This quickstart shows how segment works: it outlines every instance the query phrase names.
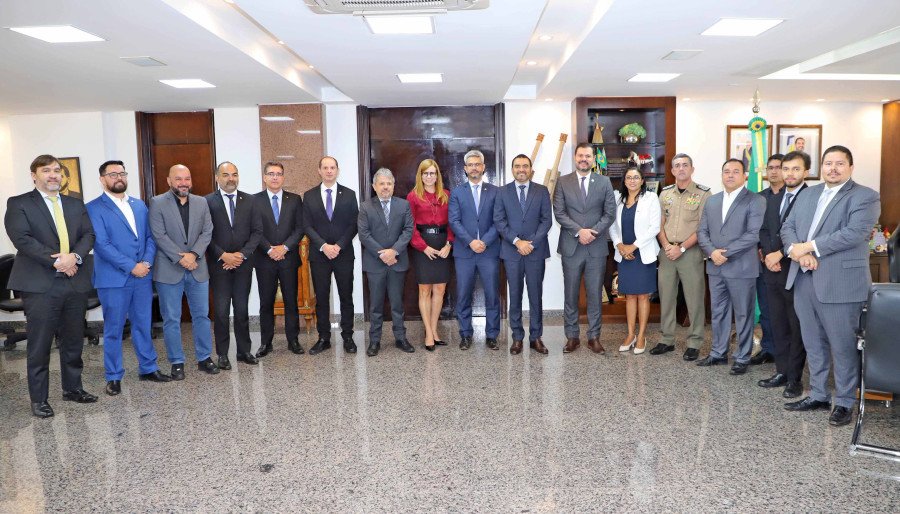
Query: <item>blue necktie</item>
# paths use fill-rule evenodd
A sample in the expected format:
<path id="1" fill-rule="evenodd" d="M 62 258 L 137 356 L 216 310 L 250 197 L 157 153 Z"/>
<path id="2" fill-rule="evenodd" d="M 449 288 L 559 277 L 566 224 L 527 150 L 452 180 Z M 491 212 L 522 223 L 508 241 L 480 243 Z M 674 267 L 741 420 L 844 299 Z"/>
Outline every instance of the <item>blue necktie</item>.
<path id="1" fill-rule="evenodd" d="M 224 196 L 228 197 L 229 201 L 230 221 L 230 223 L 233 227 L 234 217 L 235 204 L 234 201 L 234 194 L 227 194 Z"/>
<path id="2" fill-rule="evenodd" d="M 326 191 L 327 195 L 325 209 L 328 218 L 331 222 L 333 214 L 332 191 L 329 187 Z"/>
<path id="3" fill-rule="evenodd" d="M 479 194 L 479 185 L 473 185 L 473 196 L 475 205 L 476 215 L 477 216 L 478 215 L 480 199 Z"/>
<path id="4" fill-rule="evenodd" d="M 519 198 L 520 204 L 523 212 L 523 214 L 525 210 L 525 206 L 526 198 L 525 191 L 526 185 L 519 185 L 520 191 Z"/>
<path id="5" fill-rule="evenodd" d="M 278 203 L 278 196 L 273 194 L 272 199 L 272 206 L 274 218 L 276 222 L 276 225 L 279 221 L 280 215 L 280 211 Z"/>

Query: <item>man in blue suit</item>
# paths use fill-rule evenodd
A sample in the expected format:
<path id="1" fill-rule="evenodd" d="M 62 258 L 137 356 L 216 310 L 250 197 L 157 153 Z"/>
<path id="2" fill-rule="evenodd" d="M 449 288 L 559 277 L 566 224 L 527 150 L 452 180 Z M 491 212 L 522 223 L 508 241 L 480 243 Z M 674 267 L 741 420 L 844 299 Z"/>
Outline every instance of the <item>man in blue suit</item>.
<path id="1" fill-rule="evenodd" d="M 159 382 L 170 382 L 170 377 L 161 373 L 157 363 L 157 355 L 150 337 L 153 288 L 152 283 L 151 268 L 156 252 L 156 246 L 149 228 L 147 208 L 143 202 L 127 195 L 127 174 L 122 161 L 105 161 L 100 167 L 100 180 L 105 192 L 85 206 L 95 230 L 93 286 L 97 289 L 102 308 L 104 321 L 104 362 L 107 382 L 106 393 L 113 397 L 121 392 L 121 380 L 125 373 L 122 354 L 122 336 L 126 317 L 130 320 L 132 341 L 139 365 L 139 379 Z"/>
<path id="2" fill-rule="evenodd" d="M 482 179 L 485 171 L 484 156 L 479 150 L 469 150 L 464 158 L 467 181 L 453 189 L 448 208 L 449 224 L 455 235 L 453 246 L 457 283 L 457 316 L 460 327 L 460 349 L 467 350 L 471 347 L 473 339 L 472 314 L 472 296 L 477 274 L 481 277 L 484 292 L 486 312 L 486 345 L 493 350 L 498 350 L 497 337 L 500 331 L 499 264 L 500 243 L 499 234 L 493 223 L 494 206 L 498 188 Z"/>
<path id="3" fill-rule="evenodd" d="M 500 255 L 504 262 L 510 295 L 509 322 L 513 337 L 510 353 L 515 355 L 522 352 L 525 333 L 522 320 L 522 301 L 524 288 L 527 283 L 529 301 L 529 337 L 531 349 L 545 355 L 549 352 L 542 341 L 542 286 L 545 270 L 545 260 L 550 256 L 548 234 L 552 224 L 551 205 L 549 191 L 545 186 L 531 182 L 533 172 L 531 159 L 522 153 L 512 160 L 512 172 L 515 180 L 500 189 L 494 208 L 494 224 L 502 239 Z"/>

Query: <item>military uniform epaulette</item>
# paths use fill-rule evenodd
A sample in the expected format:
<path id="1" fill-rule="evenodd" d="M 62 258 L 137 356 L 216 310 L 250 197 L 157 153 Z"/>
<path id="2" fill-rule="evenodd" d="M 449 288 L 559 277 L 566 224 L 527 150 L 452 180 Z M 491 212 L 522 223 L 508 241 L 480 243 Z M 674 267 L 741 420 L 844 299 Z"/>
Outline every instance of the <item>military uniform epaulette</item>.
<path id="1" fill-rule="evenodd" d="M 695 183 L 697 188 L 703 191 L 710 191 L 710 188 L 706 186 L 696 183 Z"/>
<path id="2" fill-rule="evenodd" d="M 672 185 L 665 186 L 663 189 L 663 191 L 667 190 L 672 189 L 675 187 L 675 184 L 670 184 Z"/>

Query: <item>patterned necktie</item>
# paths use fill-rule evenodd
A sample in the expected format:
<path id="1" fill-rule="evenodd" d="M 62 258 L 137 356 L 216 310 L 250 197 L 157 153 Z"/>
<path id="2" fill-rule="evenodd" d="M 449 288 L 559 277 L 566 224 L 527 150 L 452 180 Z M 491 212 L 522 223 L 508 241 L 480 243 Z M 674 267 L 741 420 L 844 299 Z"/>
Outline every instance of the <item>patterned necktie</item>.
<path id="1" fill-rule="evenodd" d="M 585 181 L 587 177 L 585 176 L 586 177 L 581 177 L 581 185 L 582 199 L 586 201 L 587 192 L 585 184 Z"/>
<path id="2" fill-rule="evenodd" d="M 330 221 L 332 220 L 333 212 L 332 190 L 329 187 L 326 191 L 326 202 L 325 207 L 327 216 Z"/>
<path id="3" fill-rule="evenodd" d="M 784 215 L 791 203 L 791 200 L 794 194 L 790 192 L 786 192 L 783 204 L 779 213 L 779 217 L 783 219 Z"/>
<path id="4" fill-rule="evenodd" d="M 234 194 L 227 194 L 224 196 L 228 197 L 229 203 L 230 221 L 230 223 L 233 227 L 234 217 L 235 206 L 234 199 Z"/>
<path id="5" fill-rule="evenodd" d="M 519 185 L 520 192 L 519 195 L 519 201 L 523 212 L 523 214 L 525 210 L 525 206 L 526 196 L 525 191 L 526 185 Z"/>
<path id="6" fill-rule="evenodd" d="M 61 206 L 59 202 L 59 196 L 48 196 L 47 198 L 52 202 L 56 229 L 59 237 L 60 247 L 60 253 L 65 254 L 70 253 L 69 238 L 66 224 Z"/>
<path id="7" fill-rule="evenodd" d="M 473 190 L 473 197 L 475 205 L 476 215 L 477 217 L 479 210 L 480 205 L 479 189 L 479 185 L 474 185 L 472 186 Z"/>
<path id="8" fill-rule="evenodd" d="M 832 190 L 826 187 L 820 195 L 814 217 L 806 239 L 808 241 L 812 240 L 817 227 L 824 213 L 829 198 L 832 193 Z"/>
<path id="9" fill-rule="evenodd" d="M 280 211 L 278 203 L 278 196 L 276 195 L 272 195 L 272 206 L 274 218 L 276 222 L 276 225 L 279 221 L 280 215 Z"/>
<path id="10" fill-rule="evenodd" d="M 381 202 L 386 224 L 390 225 L 389 224 L 390 204 L 390 200 L 382 200 Z"/>

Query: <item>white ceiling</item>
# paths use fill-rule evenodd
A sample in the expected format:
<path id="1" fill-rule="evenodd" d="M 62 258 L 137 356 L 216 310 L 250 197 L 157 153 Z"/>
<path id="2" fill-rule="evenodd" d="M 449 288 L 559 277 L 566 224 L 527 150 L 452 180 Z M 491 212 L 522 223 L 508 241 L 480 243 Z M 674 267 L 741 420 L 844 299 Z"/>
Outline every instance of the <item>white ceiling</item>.
<path id="1" fill-rule="evenodd" d="M 900 98 L 900 81 L 809 80 L 816 73 L 900 73 L 900 44 L 891 44 L 808 71 L 804 80 L 765 80 L 761 77 L 871 38 L 900 24 L 900 0 L 869 0 L 724 2 L 720 0 L 492 0 L 488 9 L 436 15 L 434 35 L 375 36 L 358 16 L 314 15 L 301 0 L 236 0 L 233 6 L 222 0 L 4 0 L 0 2 L 0 27 L 58 24 L 70 24 L 105 38 L 106 42 L 52 45 L 0 28 L 0 114 L 104 110 L 184 110 L 275 103 L 350 101 L 372 106 L 489 104 L 501 101 L 513 85 L 533 89 L 538 99 L 570 100 L 578 96 L 618 96 L 673 95 L 700 100 L 745 101 L 758 86 L 765 101 L 875 101 Z M 784 18 L 786 22 L 755 38 L 708 38 L 698 34 L 722 17 Z M 395 73 L 442 72 L 444 84 L 400 85 Z M 199 78 L 217 85 L 215 89 L 175 90 L 157 81 L 172 78 Z M 637 72 L 675 72 L 683 75 L 664 84 L 634 84 L 626 80 Z M 145 55 L 167 63 L 166 67 L 142 68 L 120 61 L 120 57 Z M 675 50 L 704 50 L 688 61 L 665 61 L 660 58 Z M 552 34 L 552 41 L 538 41 L 540 34 Z"/>

